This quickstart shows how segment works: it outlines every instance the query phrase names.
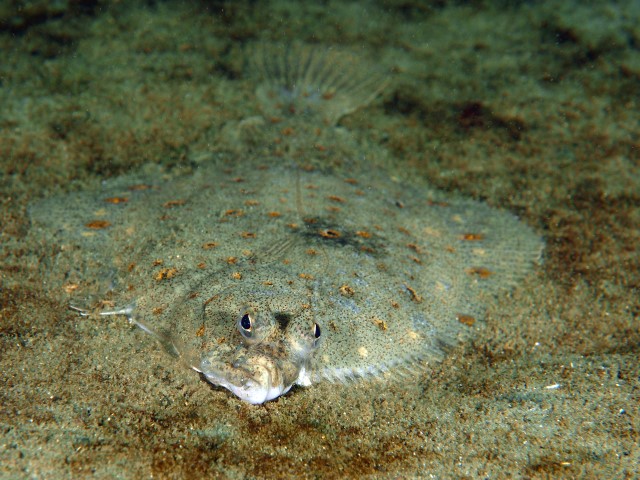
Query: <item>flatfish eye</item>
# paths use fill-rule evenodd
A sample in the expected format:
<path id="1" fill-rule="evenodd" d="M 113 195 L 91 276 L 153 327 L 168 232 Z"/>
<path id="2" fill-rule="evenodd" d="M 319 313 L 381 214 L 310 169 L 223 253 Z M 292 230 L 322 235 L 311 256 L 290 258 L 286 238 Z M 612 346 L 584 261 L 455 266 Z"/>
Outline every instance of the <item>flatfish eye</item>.
<path id="1" fill-rule="evenodd" d="M 244 313 L 238 320 L 238 328 L 241 334 L 247 339 L 252 337 L 253 324 L 253 320 L 252 316 L 248 313 Z"/>
<path id="2" fill-rule="evenodd" d="M 312 331 L 313 332 L 314 342 L 314 346 L 315 348 L 318 344 L 320 340 L 321 335 L 321 331 L 320 327 L 318 323 L 314 323 Z"/>

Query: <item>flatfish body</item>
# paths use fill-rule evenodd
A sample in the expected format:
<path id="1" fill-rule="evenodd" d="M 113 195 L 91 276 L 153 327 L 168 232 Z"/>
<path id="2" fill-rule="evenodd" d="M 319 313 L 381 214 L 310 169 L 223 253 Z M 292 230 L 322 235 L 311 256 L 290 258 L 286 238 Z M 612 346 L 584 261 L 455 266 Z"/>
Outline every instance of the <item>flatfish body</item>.
<path id="1" fill-rule="evenodd" d="M 247 162 L 231 156 L 198 169 L 195 173 L 160 182 L 157 176 L 124 177 L 105 183 L 99 191 L 72 194 L 40 202 L 31 208 L 34 230 L 47 243 L 61 246 L 57 265 L 80 283 L 76 305 L 88 306 L 82 286 L 101 278 L 104 284 L 93 300 L 110 297 L 131 321 L 158 338 L 169 352 L 179 356 L 211 382 L 228 389 L 250 403 L 262 403 L 287 392 L 293 384 L 309 385 L 319 381 L 341 382 L 419 370 L 419 364 L 440 358 L 449 346 L 470 335 L 480 324 L 487 306 L 501 292 L 513 287 L 540 257 L 542 239 L 510 213 L 492 209 L 484 204 L 390 181 L 383 173 L 354 177 L 318 169 L 305 169 L 282 162 Z"/>
<path id="2" fill-rule="evenodd" d="M 344 382 L 420 371 L 419 365 L 441 357 L 448 347 L 470 335 L 480 325 L 487 306 L 501 292 L 513 287 L 539 259 L 543 244 L 540 238 L 512 215 L 475 202 L 436 192 L 425 186 L 408 186 L 393 181 L 383 172 L 377 172 L 360 156 L 358 144 L 338 125 L 339 119 L 371 101 L 386 83 L 386 76 L 344 51 L 297 45 L 258 45 L 247 54 L 249 73 L 260 79 L 255 93 L 261 114 L 230 123 L 221 133 L 229 152 L 201 165 L 195 172 L 174 177 L 146 172 L 109 180 L 96 190 L 49 199 L 32 206 L 33 233 L 49 246 L 49 283 L 64 282 L 66 290 L 76 292 L 75 305 L 94 310 L 106 300 L 114 305 L 102 315 L 126 315 L 130 322 L 157 338 L 165 349 L 215 384 L 228 389 L 246 402 L 263 403 L 285 393 L 295 384 L 307 386 L 319 381 Z"/>

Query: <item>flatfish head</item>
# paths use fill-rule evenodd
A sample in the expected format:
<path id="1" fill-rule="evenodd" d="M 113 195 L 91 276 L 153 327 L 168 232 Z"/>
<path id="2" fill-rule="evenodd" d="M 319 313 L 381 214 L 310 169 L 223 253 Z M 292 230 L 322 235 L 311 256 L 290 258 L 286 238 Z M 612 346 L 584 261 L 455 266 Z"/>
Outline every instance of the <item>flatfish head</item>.
<path id="1" fill-rule="evenodd" d="M 167 296 L 154 291 L 141 297 L 129 314 L 130 320 L 159 339 L 169 353 L 181 358 L 188 366 L 202 374 L 210 383 L 226 388 L 245 401 L 256 404 L 271 400 L 287 392 L 294 384 L 310 385 L 308 372 L 312 365 L 313 357 L 321 341 L 322 329 L 315 319 L 314 286 L 301 278 L 294 276 L 274 262 L 273 248 L 240 262 L 205 275 L 193 274 L 179 295 L 174 297 L 162 313 L 165 327 L 161 332 L 154 331 L 139 314 L 154 310 L 154 306 L 166 301 Z"/>
<path id="2" fill-rule="evenodd" d="M 202 373 L 211 383 L 225 387 L 244 400 L 253 403 L 262 403 L 286 393 L 294 384 L 310 385 L 308 374 L 315 353 L 321 341 L 322 328 L 315 321 L 309 288 L 302 280 L 290 280 L 290 276 L 276 267 L 260 267 L 247 275 L 244 284 L 231 287 L 215 294 L 203 302 L 201 323 L 198 332 L 201 336 L 198 348 L 202 353 L 199 365 L 194 368 Z"/>

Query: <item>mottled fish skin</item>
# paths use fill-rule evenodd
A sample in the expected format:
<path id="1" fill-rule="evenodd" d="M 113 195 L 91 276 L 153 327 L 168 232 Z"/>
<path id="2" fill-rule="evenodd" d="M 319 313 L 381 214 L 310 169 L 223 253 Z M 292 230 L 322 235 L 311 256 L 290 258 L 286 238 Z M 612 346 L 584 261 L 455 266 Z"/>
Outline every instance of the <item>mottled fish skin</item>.
<path id="1" fill-rule="evenodd" d="M 154 335 L 212 383 L 228 389 L 246 402 L 263 403 L 285 393 L 295 384 L 306 386 L 322 380 L 340 382 L 411 370 L 442 356 L 447 347 L 472 334 L 481 323 L 486 306 L 497 294 L 513 287 L 541 256 L 542 240 L 512 215 L 475 202 L 393 182 L 382 174 L 356 178 L 271 164 L 266 166 L 230 158 L 168 183 L 145 177 L 146 190 L 131 188 L 139 179 L 120 178 L 100 192 L 76 194 L 43 202 L 31 209 L 37 232 L 50 242 L 66 245 L 72 262 L 84 261 L 83 275 L 89 278 L 104 275 L 105 265 L 116 270 L 114 295 L 118 305 L 136 304 L 128 316 L 132 321 Z M 70 201 L 75 204 L 76 217 L 65 216 Z"/>

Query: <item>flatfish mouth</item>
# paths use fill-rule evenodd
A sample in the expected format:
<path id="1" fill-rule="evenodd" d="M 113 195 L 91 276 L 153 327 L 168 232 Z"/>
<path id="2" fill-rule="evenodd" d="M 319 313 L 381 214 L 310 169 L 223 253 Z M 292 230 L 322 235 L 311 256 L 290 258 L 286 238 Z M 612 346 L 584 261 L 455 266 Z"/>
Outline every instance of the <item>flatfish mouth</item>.
<path id="1" fill-rule="evenodd" d="M 195 370 L 249 402 L 261 403 L 286 393 L 293 384 L 309 385 L 319 381 L 343 382 L 419 369 L 419 365 L 442 357 L 448 347 L 471 335 L 481 325 L 486 307 L 498 294 L 515 286 L 540 257 L 543 243 L 533 230 L 510 214 L 473 201 L 396 183 L 381 175 L 356 178 L 280 166 L 261 167 L 222 161 L 164 184 L 155 178 L 121 178 L 96 191 L 49 199 L 31 207 L 35 233 L 50 244 L 63 245 L 54 268 L 58 279 L 75 276 L 79 286 L 75 304 L 89 301 L 86 296 L 107 271 L 112 272 L 102 291 L 94 291 L 94 299 L 108 294 L 116 305 L 135 305 L 131 315 L 151 333 L 163 331 L 163 343 L 170 336 Z"/>

